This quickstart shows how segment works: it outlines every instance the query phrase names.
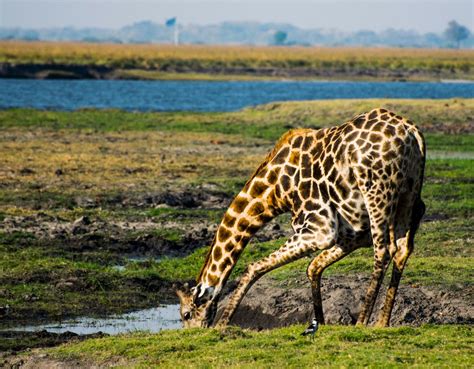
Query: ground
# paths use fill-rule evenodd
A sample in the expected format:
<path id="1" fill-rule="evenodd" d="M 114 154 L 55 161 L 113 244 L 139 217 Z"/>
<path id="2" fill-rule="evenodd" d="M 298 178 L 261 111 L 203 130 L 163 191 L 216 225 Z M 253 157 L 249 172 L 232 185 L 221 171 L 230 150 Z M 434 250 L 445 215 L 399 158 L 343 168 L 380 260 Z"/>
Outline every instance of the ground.
<path id="1" fill-rule="evenodd" d="M 411 326 L 386 331 L 332 326 L 321 329 L 321 347 L 328 347 L 328 353 L 317 352 L 321 364 L 330 363 L 338 353 L 348 361 L 349 348 L 361 347 L 352 360 L 360 360 L 377 339 L 384 344 L 374 352 L 375 364 L 385 359 L 392 365 L 403 364 L 443 366 L 445 358 L 454 356 L 460 366 L 465 361 L 472 335 L 473 311 L 473 219 L 474 99 L 452 99 L 448 100 L 346 100 L 270 104 L 234 113 L 130 113 L 115 110 L 64 112 L 13 110 L 0 112 L 0 155 L 4 164 L 0 169 L 0 326 L 4 329 L 20 323 L 73 316 L 117 313 L 174 301 L 173 284 L 192 280 L 197 274 L 217 225 L 227 205 L 280 135 L 287 129 L 300 126 L 316 128 L 342 123 L 357 113 L 383 106 L 411 119 L 420 126 L 427 139 L 428 159 L 423 197 L 427 205 L 427 213 L 416 239 L 415 252 L 407 266 L 391 325 Z M 302 349 L 304 360 L 310 360 L 316 348 L 296 335 L 304 327 L 299 325 L 268 332 L 256 332 L 239 329 L 224 331 L 165 332 L 161 334 L 98 338 L 75 343 L 80 337 L 17 337 L 15 346 L 4 334 L 0 340 L 0 351 L 10 352 L 72 340 L 72 344 L 7 359 L 24 360 L 32 366 L 62 362 L 62 366 L 110 364 L 129 366 L 161 363 L 169 367 L 175 358 L 192 359 L 186 352 L 191 347 L 219 365 L 252 365 L 253 357 L 269 360 L 268 348 L 274 347 L 276 364 L 295 355 L 281 353 L 290 346 L 297 352 Z M 271 273 L 256 284 L 243 303 L 233 323 L 255 329 L 306 323 L 311 315 L 310 291 L 304 274 L 309 260 L 303 259 Z M 360 250 L 327 270 L 323 283 L 323 293 L 328 322 L 336 324 L 353 324 L 371 269 L 371 249 Z M 246 249 L 231 278 L 235 281 L 248 263 L 265 255 L 283 243 L 289 232 L 289 217 L 285 215 L 268 225 Z M 221 350 L 236 349 L 236 359 L 220 359 L 208 349 L 217 342 Z M 394 355 L 381 349 L 398 338 L 402 343 Z M 247 358 L 242 350 L 254 341 L 258 342 L 257 352 L 249 351 Z M 419 341 L 418 349 L 402 355 L 403 349 Z M 154 354 L 142 356 L 148 350 Z"/>

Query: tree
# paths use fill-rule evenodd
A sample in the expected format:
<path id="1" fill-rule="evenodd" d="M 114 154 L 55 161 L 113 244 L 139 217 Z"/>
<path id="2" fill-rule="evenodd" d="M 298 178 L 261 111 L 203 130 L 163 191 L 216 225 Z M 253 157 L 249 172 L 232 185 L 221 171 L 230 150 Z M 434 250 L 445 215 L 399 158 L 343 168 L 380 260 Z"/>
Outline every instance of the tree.
<path id="1" fill-rule="evenodd" d="M 446 38 L 450 41 L 454 42 L 459 49 L 461 42 L 461 41 L 467 39 L 469 36 L 470 32 L 468 28 L 459 24 L 459 23 L 453 20 L 448 23 L 448 26 L 444 33 Z"/>
<path id="2" fill-rule="evenodd" d="M 283 31 L 276 31 L 274 35 L 274 44 L 277 45 L 284 45 L 287 38 L 287 33 Z"/>

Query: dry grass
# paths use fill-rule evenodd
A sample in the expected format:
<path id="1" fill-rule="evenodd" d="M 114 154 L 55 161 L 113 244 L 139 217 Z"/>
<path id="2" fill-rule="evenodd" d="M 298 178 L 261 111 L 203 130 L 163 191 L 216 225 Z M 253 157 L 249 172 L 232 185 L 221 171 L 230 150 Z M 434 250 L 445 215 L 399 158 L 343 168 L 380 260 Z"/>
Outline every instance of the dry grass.
<path id="1" fill-rule="evenodd" d="M 213 183 L 232 192 L 250 175 L 280 135 L 290 127 L 322 127 L 340 124 L 354 115 L 377 106 L 383 106 L 411 119 L 426 132 L 435 132 L 427 137 L 430 153 L 444 151 L 471 152 L 472 134 L 445 136 L 439 133 L 472 133 L 474 99 L 454 100 L 351 100 L 275 103 L 234 113 L 211 114 L 187 113 L 133 113 L 114 111 L 43 112 L 24 110 L 3 111 L 0 115 L 0 155 L 2 162 L 0 169 L 0 204 L 7 205 L 17 204 L 32 197 L 46 199 L 52 194 L 60 194 L 62 198 L 70 199 L 77 195 L 102 196 L 113 193 L 140 193 L 146 191 L 164 190 L 204 183 Z"/>
<path id="2" fill-rule="evenodd" d="M 311 67 L 320 67 L 347 68 L 361 66 L 372 68 L 386 68 L 459 69 L 467 73 L 474 65 L 474 50 L 373 48 L 332 48 L 310 47 L 261 47 L 239 46 L 209 46 L 185 45 L 177 47 L 168 45 L 129 45 L 61 42 L 35 42 L 1 41 L 0 46 L 0 62 L 25 63 L 67 63 L 108 65 L 127 68 L 138 67 L 145 69 L 162 68 L 168 65 L 185 66 L 191 64 L 233 67 L 282 67 L 286 68 Z"/>
<path id="3" fill-rule="evenodd" d="M 13 129 L 2 132 L 2 143 L 0 147 L 0 156 L 3 164 L 0 170 L 0 178 L 3 186 L 17 193 L 40 192 L 53 192 L 68 196 L 81 192 L 91 196 L 120 191 L 140 191 L 184 184 L 218 181 L 222 178 L 245 177 L 250 173 L 264 154 L 267 147 L 248 148 L 255 140 L 246 140 L 233 136 L 214 134 L 151 132 L 136 132 L 84 133 L 67 130 L 53 132 L 39 129 L 27 134 Z"/>

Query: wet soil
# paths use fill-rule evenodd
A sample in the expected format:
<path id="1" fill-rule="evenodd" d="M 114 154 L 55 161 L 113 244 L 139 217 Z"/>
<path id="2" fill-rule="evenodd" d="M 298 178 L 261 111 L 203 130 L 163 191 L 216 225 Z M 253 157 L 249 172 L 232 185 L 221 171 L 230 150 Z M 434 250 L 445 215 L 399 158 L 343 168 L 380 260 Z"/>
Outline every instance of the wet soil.
<path id="1" fill-rule="evenodd" d="M 52 247 L 59 245 L 64 252 L 108 251 L 126 258 L 136 256 L 145 257 L 184 256 L 199 248 L 210 244 L 217 228 L 217 222 L 190 214 L 184 222 L 179 211 L 194 210 L 209 210 L 223 213 L 233 198 L 225 193 L 202 188 L 199 189 L 126 196 L 117 196 L 100 202 L 86 197 L 79 197 L 75 199 L 77 206 L 86 209 L 105 208 L 115 210 L 126 209 L 140 210 L 158 209 L 164 212 L 165 216 L 142 216 L 138 217 L 128 216 L 127 220 L 113 219 L 102 219 L 91 216 L 81 216 L 73 220 L 68 220 L 39 211 L 35 214 L 26 216 L 9 216 L 0 221 L 3 233 L 12 234 L 19 232 L 27 232 L 42 245 Z M 258 232 L 255 238 L 260 243 L 288 235 L 288 228 L 283 229 L 277 222 L 272 222 Z M 32 240 L 27 238 L 18 238 L 14 242 L 30 244 Z M 166 232 L 175 232 L 175 237 L 170 237 Z"/>
<path id="2" fill-rule="evenodd" d="M 245 297 L 230 324 L 251 329 L 260 330 L 310 322 L 313 316 L 312 303 L 309 283 L 302 277 L 294 278 L 290 281 L 278 282 L 267 276 L 256 283 Z M 392 315 L 391 326 L 405 325 L 416 326 L 423 324 L 474 324 L 474 307 L 472 303 L 474 296 L 474 286 L 460 286 L 459 290 L 448 290 L 441 288 L 401 284 Z M 46 355 L 32 351 L 27 357 L 17 354 L 26 349 L 55 346 L 67 342 L 105 336 L 100 332 L 89 335 L 79 335 L 69 332 L 59 334 L 45 332 L 8 332 L 0 332 L 0 343 L 3 339 L 3 355 L 0 355 L 0 366 L 7 368 L 61 368 L 88 367 L 88 363 L 53 360 Z M 352 325 L 356 322 L 368 282 L 368 276 L 358 274 L 354 275 L 323 277 L 323 285 L 322 292 L 324 300 L 323 305 L 327 324 Z M 376 316 L 382 305 L 383 295 L 382 293 L 376 304 L 370 324 L 374 323 Z M 228 294 L 220 305 L 218 316 L 227 300 Z M 236 286 L 235 282 L 229 284 L 227 294 Z M 111 367 L 118 363 L 110 363 Z"/>
<path id="3" fill-rule="evenodd" d="M 287 326 L 293 324 L 310 322 L 313 317 L 313 309 L 310 285 L 305 278 L 297 278 L 291 281 L 291 288 L 275 281 L 268 277 L 264 277 L 253 286 L 240 305 L 231 323 L 245 328 L 258 329 L 264 329 Z M 417 326 L 424 324 L 474 324 L 474 286 L 459 286 L 459 290 L 449 290 L 432 286 L 407 285 L 402 284 L 399 289 L 392 315 L 391 326 L 398 326 L 402 325 Z M 351 325 L 356 323 L 369 282 L 369 277 L 361 274 L 352 275 L 323 277 L 322 287 L 323 307 L 327 324 Z M 381 289 L 370 323 L 373 324 L 383 304 L 385 287 Z"/>
<path id="4" fill-rule="evenodd" d="M 101 332 L 90 334 L 78 334 L 71 332 L 57 333 L 49 332 L 45 330 L 32 332 L 8 331 L 0 331 L 0 352 L 16 352 L 39 347 L 51 347 L 59 345 L 63 343 L 83 340 L 91 338 L 100 338 L 108 335 Z"/>

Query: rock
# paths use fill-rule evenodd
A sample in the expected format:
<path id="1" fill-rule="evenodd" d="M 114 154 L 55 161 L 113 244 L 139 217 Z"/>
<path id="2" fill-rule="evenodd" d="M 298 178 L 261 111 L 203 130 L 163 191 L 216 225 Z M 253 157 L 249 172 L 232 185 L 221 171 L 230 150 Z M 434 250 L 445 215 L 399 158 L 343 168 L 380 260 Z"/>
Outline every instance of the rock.
<path id="1" fill-rule="evenodd" d="M 30 302 L 37 301 L 39 300 L 39 296 L 38 298 L 35 294 L 27 294 L 23 295 L 23 300 L 26 301 Z"/>
<path id="2" fill-rule="evenodd" d="M 89 208 L 94 207 L 96 206 L 96 202 L 92 199 L 87 197 L 76 197 L 75 200 L 77 206 L 84 208 Z"/>
<path id="3" fill-rule="evenodd" d="M 81 225 L 87 225 L 91 224 L 91 221 L 89 217 L 87 216 L 81 216 L 74 221 L 72 225 L 73 227 Z"/>
<path id="4" fill-rule="evenodd" d="M 8 305 L 0 306 L 0 317 L 4 317 L 8 315 L 10 311 L 10 306 L 7 304 Z"/>
<path id="5" fill-rule="evenodd" d="M 91 220 L 86 216 L 82 216 L 74 221 L 71 226 L 71 230 L 70 228 L 71 233 L 75 235 L 80 234 L 84 234 L 90 232 L 90 230 L 88 226 L 91 224 Z"/>
<path id="6" fill-rule="evenodd" d="M 22 175 L 28 175 L 36 173 L 35 171 L 30 168 L 25 167 L 23 168 L 18 172 Z"/>

